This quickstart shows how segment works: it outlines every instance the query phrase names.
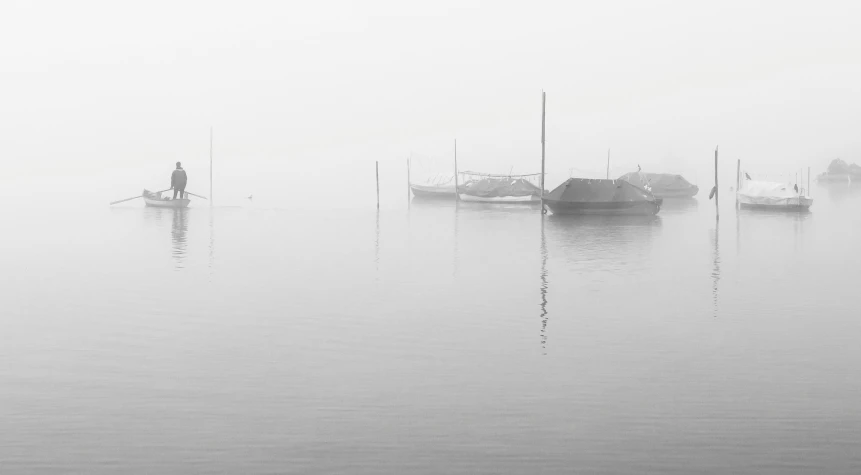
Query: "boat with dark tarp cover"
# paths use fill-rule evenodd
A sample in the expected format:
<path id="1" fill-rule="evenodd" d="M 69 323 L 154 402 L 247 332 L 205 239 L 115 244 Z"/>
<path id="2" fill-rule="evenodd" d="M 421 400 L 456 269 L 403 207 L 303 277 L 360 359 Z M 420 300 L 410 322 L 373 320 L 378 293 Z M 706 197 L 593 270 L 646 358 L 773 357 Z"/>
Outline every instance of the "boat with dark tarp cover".
<path id="1" fill-rule="evenodd" d="M 544 196 L 544 204 L 555 214 L 625 215 L 656 215 L 659 211 L 663 200 L 655 197 L 649 192 L 623 180 L 571 178 Z"/>

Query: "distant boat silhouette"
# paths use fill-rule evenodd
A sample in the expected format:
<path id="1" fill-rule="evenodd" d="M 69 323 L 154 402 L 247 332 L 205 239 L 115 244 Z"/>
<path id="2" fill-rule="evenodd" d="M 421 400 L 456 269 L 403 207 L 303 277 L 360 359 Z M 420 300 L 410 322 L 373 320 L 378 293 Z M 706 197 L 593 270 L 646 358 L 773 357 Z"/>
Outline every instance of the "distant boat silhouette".
<path id="1" fill-rule="evenodd" d="M 247 197 L 248 200 L 252 200 L 253 196 L 254 195 L 249 195 L 251 196 Z"/>

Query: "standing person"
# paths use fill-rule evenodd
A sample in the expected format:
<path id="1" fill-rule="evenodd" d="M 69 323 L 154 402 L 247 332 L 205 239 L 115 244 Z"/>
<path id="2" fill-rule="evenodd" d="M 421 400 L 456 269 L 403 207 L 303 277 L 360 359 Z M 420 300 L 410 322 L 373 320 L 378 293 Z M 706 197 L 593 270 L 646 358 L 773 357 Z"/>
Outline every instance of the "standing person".
<path id="1" fill-rule="evenodd" d="M 171 179 L 171 188 L 174 190 L 173 199 L 177 199 L 177 193 L 179 193 L 180 200 L 184 198 L 187 181 L 187 176 L 185 171 L 182 167 L 180 162 L 176 162 L 176 169 L 172 172 Z"/>

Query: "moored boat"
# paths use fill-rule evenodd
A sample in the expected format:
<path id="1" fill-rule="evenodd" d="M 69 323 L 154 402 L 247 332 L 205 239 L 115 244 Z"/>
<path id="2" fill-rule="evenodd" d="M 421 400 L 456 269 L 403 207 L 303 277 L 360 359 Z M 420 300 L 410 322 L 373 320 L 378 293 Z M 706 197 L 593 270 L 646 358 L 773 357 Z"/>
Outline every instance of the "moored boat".
<path id="1" fill-rule="evenodd" d="M 528 204 L 539 203 L 541 199 L 541 189 L 530 181 L 538 178 L 541 174 L 515 175 L 497 175 L 469 172 L 461 172 L 467 177 L 457 188 L 458 195 L 461 201 L 472 202 L 520 204 Z"/>
<path id="2" fill-rule="evenodd" d="M 683 176 L 675 174 L 653 173 L 646 173 L 638 171 L 624 174 L 618 179 L 627 181 L 639 187 L 651 192 L 651 194 L 657 198 L 689 198 L 695 196 L 698 192 L 698 187 L 687 181 Z"/>
<path id="3" fill-rule="evenodd" d="M 857 183 L 861 182 L 861 166 L 854 163 L 850 164 L 838 158 L 830 163 L 826 171 L 816 177 L 816 180 L 821 183 Z"/>
<path id="4" fill-rule="evenodd" d="M 414 196 L 424 198 L 440 198 L 453 199 L 456 193 L 456 189 L 453 183 L 433 184 L 424 184 L 426 185 L 410 183 L 410 188 Z"/>
<path id="5" fill-rule="evenodd" d="M 191 200 L 186 198 L 180 199 L 173 199 L 165 197 L 162 197 L 162 192 L 151 192 L 147 190 L 143 190 L 142 197 L 146 206 L 152 207 L 171 208 L 187 208 Z"/>
<path id="6" fill-rule="evenodd" d="M 740 208 L 745 209 L 762 209 L 780 211 L 808 211 L 813 202 L 812 198 L 805 194 L 804 190 L 798 191 L 793 187 L 785 183 L 751 180 L 745 180 L 736 195 Z"/>
<path id="7" fill-rule="evenodd" d="M 654 197 L 651 193 L 624 180 L 570 178 L 549 193 L 544 196 L 544 204 L 555 214 L 598 215 L 654 215 L 659 212 L 663 199 Z"/>

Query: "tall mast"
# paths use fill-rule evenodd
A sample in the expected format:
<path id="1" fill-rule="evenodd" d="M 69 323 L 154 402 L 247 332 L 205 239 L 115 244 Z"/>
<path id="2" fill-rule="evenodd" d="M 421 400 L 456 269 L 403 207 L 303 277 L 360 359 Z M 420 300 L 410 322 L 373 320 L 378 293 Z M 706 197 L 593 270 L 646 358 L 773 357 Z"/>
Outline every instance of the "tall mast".
<path id="1" fill-rule="evenodd" d="M 546 94 L 543 90 L 542 93 L 542 117 L 541 140 L 542 151 L 541 158 L 541 175 L 540 179 L 541 199 L 541 203 L 542 213 L 545 213 L 544 206 L 545 172 L 545 116 Z"/>

